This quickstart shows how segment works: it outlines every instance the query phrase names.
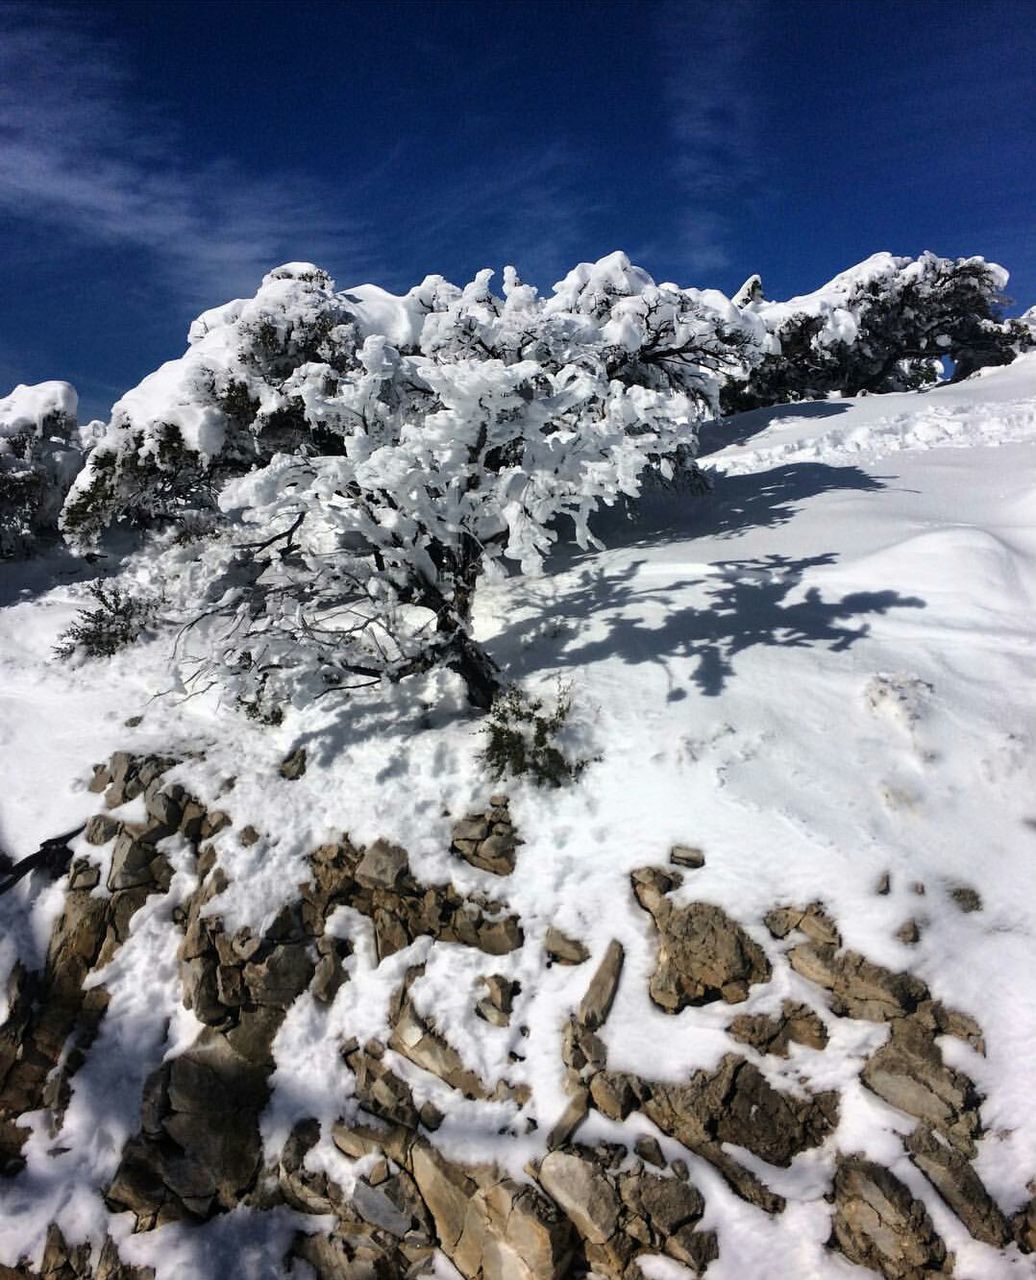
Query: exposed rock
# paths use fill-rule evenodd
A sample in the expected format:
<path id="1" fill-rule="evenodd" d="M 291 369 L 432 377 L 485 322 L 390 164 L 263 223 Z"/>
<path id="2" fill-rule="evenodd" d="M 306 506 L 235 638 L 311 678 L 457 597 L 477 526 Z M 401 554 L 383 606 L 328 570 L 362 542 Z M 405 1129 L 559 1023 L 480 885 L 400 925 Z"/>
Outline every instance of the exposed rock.
<path id="1" fill-rule="evenodd" d="M 793 929 L 803 933 L 814 942 L 831 945 L 837 947 L 841 945 L 840 935 L 835 925 L 821 903 L 815 901 L 804 908 L 786 906 L 776 908 L 766 915 L 764 922 L 774 938 L 785 938 Z"/>
<path id="2" fill-rule="evenodd" d="M 355 874 L 357 882 L 365 888 L 374 890 L 378 888 L 395 889 L 409 871 L 408 855 L 403 848 L 378 839 L 364 853 L 356 867 Z"/>
<path id="3" fill-rule="evenodd" d="M 1011 1240 L 1011 1231 L 1004 1216 L 965 1157 L 926 1125 L 920 1125 L 905 1139 L 905 1146 L 913 1162 L 926 1176 L 952 1211 L 959 1217 L 973 1237 L 995 1247 L 1006 1245 Z"/>
<path id="4" fill-rule="evenodd" d="M 643 1252 L 664 1252 L 700 1272 L 717 1253 L 715 1234 L 696 1231 L 705 1204 L 699 1192 L 685 1180 L 644 1172 L 623 1172 L 622 1161 L 608 1147 L 574 1147 L 548 1154 L 535 1172 L 540 1184 L 560 1204 L 581 1236 L 587 1263 L 602 1277 L 630 1277 L 641 1274 L 634 1261 Z"/>
<path id="5" fill-rule="evenodd" d="M 951 899 L 962 913 L 976 912 L 982 910 L 982 900 L 979 892 L 972 887 L 960 885 L 953 888 L 950 892 Z"/>
<path id="6" fill-rule="evenodd" d="M 434 1074 L 468 1098 L 484 1100 L 492 1094 L 475 1071 L 466 1068 L 460 1055 L 446 1040 L 431 1029 L 416 1011 L 407 998 L 403 1005 L 389 1041 L 389 1046 L 418 1066 Z"/>
<path id="7" fill-rule="evenodd" d="M 952 1268 L 942 1241 L 936 1234 L 924 1207 L 890 1172 L 879 1165 L 858 1157 L 846 1157 L 839 1163 L 834 1180 L 834 1206 L 831 1245 L 841 1251 L 850 1261 L 877 1271 L 887 1280 L 920 1280 L 934 1273 L 949 1274 Z"/>
<path id="8" fill-rule="evenodd" d="M 642 1136 L 635 1141 L 634 1148 L 635 1154 L 646 1163 L 662 1169 L 665 1164 L 665 1159 L 658 1141 L 654 1138 L 649 1136 Z"/>
<path id="9" fill-rule="evenodd" d="M 40 1267 L 38 1271 L 25 1262 L 11 1268 L 0 1265 L 0 1280 L 153 1280 L 154 1272 L 149 1268 L 137 1268 L 122 1262 L 115 1244 L 110 1237 L 105 1237 L 95 1266 L 91 1264 L 92 1246 L 89 1241 L 78 1244 L 69 1244 L 58 1226 L 52 1222 L 48 1228 Z"/>
<path id="10" fill-rule="evenodd" d="M 62 909 L 53 926 L 43 975 L 32 975 L 15 965 L 10 982 L 8 1019 L 0 1030 L 0 1169 L 11 1173 L 20 1166 L 22 1145 L 29 1132 L 16 1123 L 22 1114 L 46 1108 L 50 1111 L 49 1129 L 56 1133 L 70 1095 L 70 1082 L 96 1035 L 109 999 L 103 986 L 86 991 L 82 985 L 92 970 L 110 961 L 127 936 L 131 918 L 151 893 L 169 886 L 169 865 L 151 846 L 140 846 L 147 867 L 132 888 L 119 888 L 108 897 L 92 893 L 99 879 L 95 866 L 76 860 Z M 120 786 L 141 778 L 131 756 L 119 762 Z M 105 786 L 113 786 L 110 770 L 104 769 Z"/>
<path id="11" fill-rule="evenodd" d="M 928 989 L 921 980 L 908 973 L 896 973 L 872 963 L 859 953 L 851 950 L 840 951 L 834 944 L 810 941 L 793 947 L 786 954 L 791 965 L 801 976 L 832 992 L 832 1009 L 837 1015 L 882 1022 L 901 1018 L 913 1012 L 924 1001 L 929 999 Z"/>
<path id="12" fill-rule="evenodd" d="M 615 1191 L 594 1162 L 570 1152 L 554 1151 L 545 1156 L 538 1170 L 538 1178 L 541 1185 L 562 1208 L 585 1240 L 600 1244 L 605 1242 L 615 1233 L 618 1223 L 619 1201 Z"/>
<path id="13" fill-rule="evenodd" d="M 672 864 L 689 869 L 701 869 L 705 864 L 704 852 L 699 848 L 677 844 L 673 846 L 670 851 L 669 860 Z"/>
<path id="14" fill-rule="evenodd" d="M 87 842 L 93 845 L 104 845 L 117 836 L 121 829 L 120 821 L 108 814 L 95 814 L 87 822 L 84 832 L 84 837 Z"/>
<path id="15" fill-rule="evenodd" d="M 1036 1251 L 1036 1181 L 1029 1183 L 1028 1188 L 1031 1197 L 1028 1201 L 1016 1214 L 1011 1223 L 1012 1235 L 1022 1253 L 1028 1254 Z"/>
<path id="16" fill-rule="evenodd" d="M 927 1001 L 919 1005 L 913 1016 L 918 1023 L 926 1027 L 934 1033 L 954 1036 L 964 1041 L 982 1055 L 985 1056 L 985 1043 L 981 1028 L 974 1018 L 958 1010 L 948 1008 L 938 1001 Z"/>
<path id="17" fill-rule="evenodd" d="M 828 1034 L 823 1022 L 809 1006 L 785 999 L 779 1014 L 740 1015 L 733 1019 L 728 1029 L 731 1036 L 762 1053 L 768 1053 L 787 1058 L 790 1043 L 795 1042 L 816 1049 L 823 1049 L 828 1041 Z"/>
<path id="18" fill-rule="evenodd" d="M 476 1002 L 476 1014 L 493 1025 L 501 1027 L 509 1025 L 515 996 L 520 990 L 520 984 L 498 974 L 493 974 L 482 979 L 488 993 Z"/>
<path id="19" fill-rule="evenodd" d="M 637 1108 L 663 1132 L 713 1163 L 738 1194 L 772 1213 L 782 1208 L 784 1203 L 721 1149 L 722 1142 L 741 1146 L 772 1165 L 787 1166 L 799 1152 L 819 1145 L 837 1123 L 837 1094 L 827 1093 L 804 1099 L 774 1089 L 753 1065 L 734 1055 L 727 1055 L 714 1072 L 696 1071 L 686 1084 L 669 1084 L 620 1073 L 599 1072 L 589 1085 L 594 1105 L 612 1119 L 622 1119 Z"/>
<path id="20" fill-rule="evenodd" d="M 486 812 L 469 814 L 453 825 L 451 851 L 475 867 L 500 876 L 510 875 L 515 867 L 519 839 L 511 821 L 506 797 L 496 796 Z"/>
<path id="21" fill-rule="evenodd" d="M 136 1215 L 138 1231 L 183 1218 L 206 1218 L 214 1211 L 232 1208 L 253 1185 L 260 1169 L 262 1147 L 257 1121 L 269 1095 L 265 1066 L 240 1057 L 221 1033 L 207 1029 L 193 1046 L 158 1069 L 146 1082 L 141 1132 L 127 1143 L 118 1169 L 105 1197 L 113 1210 L 131 1209 Z"/>
<path id="22" fill-rule="evenodd" d="M 566 1275 L 572 1252 L 571 1230 L 556 1208 L 535 1190 L 499 1176 L 486 1167 L 462 1169 L 425 1142 L 417 1142 L 412 1150 L 411 1169 L 418 1189 L 433 1218 L 438 1239 L 445 1253 L 468 1280 L 556 1280 Z"/>
<path id="23" fill-rule="evenodd" d="M 617 940 L 611 940 L 578 1008 L 576 1016 L 579 1023 L 592 1032 L 604 1024 L 609 1014 L 616 994 L 624 960 L 624 950 Z"/>
<path id="24" fill-rule="evenodd" d="M 310 857 L 313 880 L 302 888 L 302 911 L 314 932 L 319 933 L 324 918 L 336 904 L 346 904 L 372 919 L 379 961 L 408 945 L 418 937 L 426 934 L 443 941 L 468 944 L 494 955 L 506 954 L 522 945 L 523 935 L 516 916 L 504 914 L 498 904 L 483 898 L 462 896 L 451 884 L 429 886 L 418 883 L 404 861 L 392 886 L 361 884 L 356 872 L 365 856 L 345 839 L 339 843 L 319 847 Z M 397 854 L 386 854 L 386 863 L 379 852 L 378 862 L 382 869 L 393 868 L 400 860 Z"/>
<path id="25" fill-rule="evenodd" d="M 286 756 L 279 767 L 280 776 L 288 780 L 297 780 L 305 774 L 307 763 L 307 754 L 305 748 L 297 747 Z"/>
<path id="26" fill-rule="evenodd" d="M 721 999 L 731 1004 L 746 1000 L 750 984 L 768 980 L 772 969 L 762 949 L 722 909 L 709 903 L 696 902 L 676 907 L 667 894 L 681 883 L 680 875 L 649 868 L 633 872 L 633 888 L 641 907 L 650 912 L 660 933 L 658 962 L 649 987 L 652 1000 L 667 1012 L 676 1013 L 691 1005 L 700 1005 Z"/>
<path id="27" fill-rule="evenodd" d="M 589 1093 L 585 1087 L 579 1087 L 573 1094 L 558 1120 L 548 1134 L 546 1143 L 548 1151 L 553 1151 L 568 1144 L 576 1133 L 589 1111 Z"/>
<path id="28" fill-rule="evenodd" d="M 982 1131 L 978 1110 L 980 1100 L 969 1078 L 944 1064 L 941 1053 L 929 1030 L 915 1018 L 893 1022 L 889 1041 L 868 1058 L 861 1073 L 861 1081 L 887 1103 L 923 1121 L 946 1137 L 955 1148 L 969 1157 L 975 1155 L 974 1140 Z"/>
<path id="29" fill-rule="evenodd" d="M 916 919 L 911 918 L 897 929 L 895 935 L 896 939 L 905 945 L 913 946 L 919 942 L 921 937 L 921 927 Z"/>
<path id="30" fill-rule="evenodd" d="M 547 931 L 545 941 L 545 949 L 550 959 L 557 963 L 569 965 L 577 965 L 586 961 L 590 955 L 590 951 L 582 942 L 570 938 L 554 926 L 550 926 Z"/>

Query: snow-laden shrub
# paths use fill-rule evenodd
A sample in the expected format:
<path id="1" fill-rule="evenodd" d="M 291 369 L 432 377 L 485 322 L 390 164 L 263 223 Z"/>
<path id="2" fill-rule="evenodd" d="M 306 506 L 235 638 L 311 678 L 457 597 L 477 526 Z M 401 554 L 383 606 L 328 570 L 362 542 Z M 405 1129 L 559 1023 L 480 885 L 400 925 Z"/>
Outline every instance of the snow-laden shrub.
<path id="1" fill-rule="evenodd" d="M 65 506 L 62 525 L 71 537 L 85 542 L 115 520 L 171 521 L 212 528 L 210 535 L 185 541 L 165 534 L 166 596 L 192 617 L 180 650 L 199 682 L 217 679 L 239 704 L 264 715 L 273 706 L 444 666 L 463 675 L 472 702 L 488 707 L 498 687 L 494 670 L 468 629 L 478 578 L 510 564 L 534 572 L 559 536 L 592 543 L 587 520 L 600 504 L 636 496 L 647 472 L 671 482 L 694 469 L 695 423 L 715 410 L 724 367 L 756 358 L 758 324 L 719 294 L 656 284 L 620 253 L 574 269 L 545 300 L 506 269 L 502 297 L 492 294 L 488 270 L 462 289 L 433 276 L 400 298 L 369 285 L 339 293 L 325 274 L 309 264 L 289 264 L 268 275 L 256 296 L 206 313 L 192 326 L 188 353 L 158 370 L 121 400 Z"/>
<path id="2" fill-rule="evenodd" d="M 731 379 L 723 390 L 723 408 L 728 412 L 784 402 L 823 397 L 832 392 L 848 394 L 910 390 L 933 384 L 943 376 L 943 356 L 951 359 L 958 379 L 984 366 L 1007 363 L 1020 351 L 1035 345 L 1031 325 L 1002 317 L 1001 305 L 1009 274 L 1001 267 L 978 257 L 950 260 L 925 252 L 917 260 L 881 252 L 842 273 L 813 293 L 781 302 L 766 301 L 759 276 L 752 276 L 735 296 L 734 303 L 763 324 L 769 336 L 770 352 L 743 376 Z"/>
<path id="3" fill-rule="evenodd" d="M 571 688 L 559 684 L 555 705 L 549 709 L 541 699 L 531 697 L 518 686 L 511 684 L 494 699 L 482 731 L 486 741 L 480 759 L 490 778 L 499 782 L 507 777 L 528 778 L 536 785 L 556 788 L 576 779 L 592 761 L 587 758 L 572 758 L 563 739 L 572 709 Z"/>
<path id="4" fill-rule="evenodd" d="M 67 659 L 79 656 L 90 658 L 108 657 L 133 643 L 151 627 L 156 617 L 156 602 L 148 597 L 134 594 L 114 584 L 107 586 L 99 582 L 89 588 L 95 603 L 94 607 L 80 610 L 79 615 L 59 637 L 53 651 L 56 657 Z"/>
<path id="5" fill-rule="evenodd" d="M 0 399 L 0 558 L 30 553 L 41 536 L 55 534 L 63 500 L 83 459 L 77 432 L 77 396 L 73 387 L 65 382 L 51 381 L 32 386 L 18 385 L 10 395 Z"/>

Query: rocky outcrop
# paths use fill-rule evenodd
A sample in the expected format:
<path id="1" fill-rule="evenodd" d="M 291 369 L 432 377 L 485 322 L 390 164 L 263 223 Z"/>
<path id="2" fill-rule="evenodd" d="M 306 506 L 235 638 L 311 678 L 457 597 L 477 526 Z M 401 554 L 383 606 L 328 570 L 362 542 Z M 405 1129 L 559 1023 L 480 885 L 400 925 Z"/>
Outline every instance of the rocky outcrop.
<path id="1" fill-rule="evenodd" d="M 927 1125 L 920 1125 L 905 1139 L 905 1145 L 912 1161 L 934 1187 L 948 1206 L 960 1219 L 973 1237 L 995 1247 L 1006 1245 L 1011 1240 L 1011 1230 L 1003 1214 L 989 1194 L 966 1157 L 947 1143 L 937 1132 Z"/>
<path id="2" fill-rule="evenodd" d="M 346 904 L 372 919 L 378 961 L 402 949 L 421 936 L 473 946 L 492 955 L 503 955 L 521 946 L 524 937 L 519 922 L 499 904 L 481 895 L 462 896 L 451 884 L 424 886 L 413 877 L 405 851 L 377 842 L 364 851 L 347 840 L 319 847 L 310 857 L 312 881 L 302 888 L 302 912 L 313 920 L 322 919 L 334 905 Z"/>
<path id="3" fill-rule="evenodd" d="M 893 1022 L 888 1042 L 872 1054 L 861 1072 L 861 1081 L 872 1091 L 891 1105 L 922 1121 L 944 1137 L 952 1147 L 969 1158 L 975 1155 L 975 1139 L 982 1133 L 978 1109 L 980 1100 L 972 1081 L 962 1073 L 945 1065 L 930 1030 L 914 1018 L 903 1018 Z"/>
<path id="4" fill-rule="evenodd" d="M 887 1168 L 836 1150 L 839 1095 L 783 1083 L 793 1043 L 829 1055 L 838 1017 L 862 1018 L 888 1025 L 887 1038 L 861 1065 L 864 1087 L 917 1123 L 902 1145 L 914 1167 L 976 1240 L 995 1249 L 1036 1245 L 1036 1213 L 1030 1203 L 1009 1222 L 972 1164 L 982 1133 L 978 1093 L 971 1079 L 944 1060 L 938 1037 L 952 1034 L 984 1053 L 981 1027 L 938 1001 L 918 978 L 884 969 L 843 946 L 840 931 L 822 904 L 781 905 L 766 915 L 769 953 L 720 907 L 677 897 L 683 875 L 672 866 L 634 872 L 633 891 L 658 932 L 658 955 L 649 996 L 667 1014 L 704 1003 L 754 1004 L 726 1015 L 728 1035 L 748 1048 L 674 1081 L 608 1069 L 608 1020 L 617 997 L 636 998 L 622 945 L 616 939 L 597 952 L 558 1039 L 566 1098 L 538 1139 L 525 1183 L 486 1163 L 460 1163 L 439 1149 L 447 1094 L 469 1113 L 491 1116 L 498 1140 L 532 1133 L 545 1120 L 518 1069 L 487 1080 L 468 1064 L 478 1062 L 421 998 L 422 964 L 406 969 L 389 1000 L 385 1039 L 347 1040 L 338 1047 L 353 1084 L 329 1133 L 314 1119 L 299 1120 L 279 1155 L 264 1157 L 258 1122 L 269 1098 L 273 1039 L 291 1006 L 303 995 L 329 1005 L 349 978 L 352 943 L 324 928 L 330 914 L 343 905 L 369 920 L 378 963 L 420 939 L 475 948 L 487 958 L 468 975 L 474 1014 L 495 1028 L 513 1028 L 511 1063 L 519 1064 L 526 1027 L 512 1025 L 520 986 L 494 958 L 523 945 L 521 921 L 500 901 L 416 880 L 406 850 L 383 840 L 357 847 L 345 836 L 312 852 L 308 879 L 262 933 L 226 929 L 218 907 L 227 883 L 219 852 L 233 818 L 222 809 L 208 809 L 168 779 L 172 759 L 116 754 L 90 784 L 109 806 L 89 820 L 84 837 L 101 855 L 74 860 L 43 973 L 14 968 L 7 1021 L 0 1030 L 0 1138 L 9 1173 L 16 1173 L 23 1113 L 46 1108 L 57 1133 L 73 1077 L 105 1012 L 105 988 L 83 983 L 126 939 L 133 914 L 150 895 L 168 891 L 171 873 L 161 841 L 177 835 L 193 849 L 199 887 L 171 915 L 182 931 L 178 971 L 183 1001 L 203 1026 L 195 1042 L 157 1067 L 144 1084 L 139 1130 L 127 1144 L 105 1197 L 110 1211 L 133 1211 L 138 1230 L 281 1206 L 327 1219 L 295 1239 L 289 1255 L 321 1280 L 433 1275 L 440 1250 L 467 1280 L 557 1280 L 590 1272 L 607 1280 L 635 1280 L 643 1253 L 662 1254 L 701 1274 L 718 1252 L 716 1235 L 700 1227 L 706 1204 L 673 1147 L 710 1162 L 737 1195 L 773 1215 L 785 1208 L 766 1172 L 826 1143 L 834 1164 L 831 1246 L 851 1262 L 896 1280 L 950 1272 L 946 1251 L 919 1201 Z M 40 1268 L 0 1268 L 0 1280 L 148 1280 L 122 1264 L 110 1240 L 101 1251 L 66 1241 L 53 1226 Z M 504 797 L 494 796 L 488 809 L 454 825 L 452 853 L 491 873 L 510 875 L 518 842 Z M 591 949 L 551 926 L 540 963 L 585 964 Z M 798 999 L 775 1000 L 762 989 L 776 964 L 792 968 Z M 629 1140 L 588 1145 L 593 1110 L 625 1129 Z M 335 1182 L 323 1142 L 360 1164 L 345 1188 Z M 142 796 L 145 819 L 127 822 L 117 809 Z M 696 868 L 699 851 L 678 845 L 673 862 Z M 254 847 L 264 836 L 245 824 L 232 839 Z"/>
<path id="5" fill-rule="evenodd" d="M 0 1265 L 0 1280 L 153 1280 L 154 1272 L 149 1268 L 132 1267 L 122 1261 L 115 1244 L 110 1237 L 105 1237 L 95 1263 L 91 1261 L 93 1250 L 89 1243 L 70 1245 L 62 1232 L 55 1224 L 50 1224 L 40 1265 L 38 1271 L 25 1262 L 11 1268 Z"/>
<path id="6" fill-rule="evenodd" d="M 687 1007 L 722 1000 L 732 1004 L 746 1000 L 750 985 L 769 980 L 771 967 L 763 949 L 748 936 L 742 928 L 717 906 L 699 901 L 678 907 L 668 895 L 683 882 L 679 872 L 647 867 L 632 874 L 633 887 L 638 903 L 651 914 L 659 933 L 658 962 L 649 987 L 652 1000 L 667 1012 L 677 1013 Z"/>
<path id="7" fill-rule="evenodd" d="M 43 973 L 33 975 L 18 964 L 12 972 L 8 997 L 11 1013 L 0 1031 L 0 1169 L 9 1174 L 21 1166 L 21 1148 L 28 1132 L 17 1124 L 20 1115 L 47 1108 L 51 1132 L 57 1131 L 69 1097 L 70 1084 L 99 1028 L 109 1000 L 103 987 L 83 988 L 88 974 L 107 963 L 126 939 L 132 918 L 150 895 L 167 890 L 172 873 L 166 858 L 156 847 L 159 839 L 184 830 L 184 808 L 172 795 L 161 801 L 162 776 L 175 762 L 172 758 L 135 757 L 119 752 L 107 766 L 96 766 L 90 787 L 114 807 L 143 794 L 148 819 L 140 824 L 120 821 L 112 814 L 99 814 L 86 825 L 85 840 L 94 845 L 113 843 L 109 873 L 102 889 L 98 866 L 84 857 L 72 861 L 63 909 L 53 928 Z"/>
<path id="8" fill-rule="evenodd" d="M 693 1185 L 677 1177 L 651 1173 L 638 1166 L 627 1169 L 615 1151 L 574 1147 L 549 1153 L 534 1171 L 542 1188 L 561 1206 L 579 1235 L 585 1262 L 597 1274 L 608 1277 L 634 1277 L 642 1274 L 635 1264 L 636 1256 L 646 1251 L 663 1252 L 700 1273 L 717 1254 L 715 1233 L 696 1230 L 704 1209 L 704 1199 Z"/>
<path id="9" fill-rule="evenodd" d="M 650 1081 L 625 1073 L 600 1072 L 591 1079 L 590 1092 L 595 1107 L 611 1119 L 623 1120 L 634 1110 L 640 1111 L 663 1132 L 714 1164 L 738 1195 L 772 1213 L 784 1208 L 782 1198 L 771 1192 L 722 1148 L 723 1143 L 735 1144 L 773 1165 L 787 1166 L 796 1154 L 820 1144 L 837 1124 L 837 1093 L 822 1093 L 805 1099 L 774 1089 L 754 1065 L 733 1054 L 726 1056 L 714 1072 L 696 1071 L 685 1084 Z"/>
<path id="10" fill-rule="evenodd" d="M 831 1244 L 853 1262 L 878 1272 L 887 1280 L 921 1280 L 933 1274 L 951 1274 L 952 1267 L 943 1242 L 936 1233 L 924 1207 L 897 1178 L 882 1166 L 858 1157 L 848 1157 L 841 1161 L 836 1171 L 833 1192 L 834 1206 Z"/>
<path id="11" fill-rule="evenodd" d="M 784 1000 L 779 1014 L 740 1015 L 731 1022 L 728 1029 L 733 1038 L 764 1054 L 787 1057 L 792 1041 L 817 1050 L 823 1049 L 828 1041 L 827 1029 L 817 1013 L 805 1004 Z"/>

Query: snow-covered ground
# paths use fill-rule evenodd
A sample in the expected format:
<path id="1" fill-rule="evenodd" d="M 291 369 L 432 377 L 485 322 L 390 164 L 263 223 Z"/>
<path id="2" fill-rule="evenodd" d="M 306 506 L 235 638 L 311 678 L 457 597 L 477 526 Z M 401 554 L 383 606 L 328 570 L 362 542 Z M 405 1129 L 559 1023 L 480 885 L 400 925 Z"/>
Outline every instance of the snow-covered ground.
<path id="1" fill-rule="evenodd" d="M 572 686 L 575 749 L 597 759 L 575 786 L 552 793 L 507 783 L 522 844 L 515 873 L 504 881 L 449 857 L 449 825 L 496 789 L 479 771 L 480 735 L 451 678 L 344 706 L 321 705 L 261 729 L 202 697 L 184 701 L 171 688 L 160 643 L 73 668 L 49 656 L 97 570 L 61 556 L 0 570 L 0 846 L 20 857 L 98 808 L 86 787 L 91 765 L 118 749 L 205 752 L 176 775 L 206 799 L 235 777 L 225 808 L 266 834 L 251 848 L 227 839 L 220 857 L 232 883 L 217 905 L 230 927 L 268 922 L 306 877 L 305 854 L 345 830 L 360 844 L 382 836 L 406 846 L 417 877 L 489 892 L 523 917 L 525 945 L 493 966 L 522 983 L 511 1027 L 495 1028 L 473 1016 L 481 954 L 424 940 L 375 967 L 366 921 L 341 921 L 357 942 L 350 979 L 326 1013 L 304 995 L 291 1009 L 275 1044 L 278 1066 L 263 1133 L 274 1151 L 303 1114 L 333 1121 L 352 1085 L 335 1049 L 342 1037 L 384 1034 L 388 998 L 407 966 L 428 958 L 412 997 L 482 1076 L 533 1084 L 530 1104 L 435 1100 L 449 1113 L 435 1140 L 460 1160 L 495 1159 L 520 1173 L 565 1105 L 559 1044 L 562 1021 L 584 993 L 587 969 L 543 966 L 543 933 L 553 923 L 600 953 L 616 937 L 627 960 L 605 1036 L 611 1068 L 676 1080 L 732 1048 L 724 1029 L 733 1014 L 773 1009 L 785 995 L 824 1005 L 785 964 L 743 1004 L 662 1013 L 648 998 L 657 934 L 630 894 L 629 872 L 666 861 L 672 843 L 700 846 L 707 864 L 690 875 L 681 895 L 718 904 L 772 949 L 761 917 L 776 904 L 823 900 L 849 945 L 885 967 L 915 971 L 941 1000 L 977 1018 L 986 1035 L 987 1057 L 946 1039 L 943 1052 L 986 1093 L 977 1170 L 1004 1211 L 1014 1212 L 1036 1172 L 1036 1112 L 1031 1105 L 1036 1027 L 1036 354 L 953 387 L 753 411 L 702 433 L 715 493 L 703 500 L 652 499 L 634 524 L 605 520 L 607 551 L 556 558 L 541 577 L 486 585 L 480 596 L 478 632 L 508 674 L 549 699 L 561 681 Z M 174 903 L 194 886 L 184 863 L 168 897 L 150 901 L 105 979 L 113 997 L 98 1047 L 77 1077 L 58 1159 L 40 1132 L 30 1140 L 27 1173 L 0 1185 L 0 1263 L 37 1247 L 50 1220 L 77 1239 L 105 1216 L 93 1189 L 112 1175 L 124 1138 L 137 1129 L 142 1076 L 198 1026 L 176 1003 Z M 963 1280 L 1030 1275 L 1030 1260 L 974 1242 L 904 1157 L 898 1137 L 913 1124 L 855 1082 L 862 1057 L 886 1036 L 883 1026 L 842 1020 L 825 1051 L 794 1047 L 782 1078 L 844 1089 L 841 1126 L 823 1147 L 799 1157 L 774 1185 L 790 1203 L 776 1219 L 739 1201 L 703 1161 L 690 1161 L 721 1247 L 709 1279 L 843 1277 L 861 1273 L 825 1250 L 830 1210 L 822 1198 L 835 1147 L 880 1159 L 924 1199 Z M 123 1256 L 158 1267 L 159 1277 L 216 1274 L 221 1249 L 243 1275 L 272 1273 L 291 1214 L 264 1218 L 264 1242 L 239 1252 L 257 1223 L 238 1212 L 200 1229 L 169 1228 L 132 1239 Z M 0 900 L 0 990 L 17 953 L 38 964 L 62 891 L 23 885 Z M 297 782 L 279 777 L 279 761 L 302 744 L 310 766 Z M 579 1141 L 618 1137 L 620 1128 L 592 1111 Z M 965 885 L 979 891 L 983 909 L 962 914 L 950 892 Z M 98 1092 L 119 1095 L 99 1128 L 88 1103 Z M 346 1182 L 349 1163 L 326 1142 L 320 1156 Z M 921 926 L 915 946 L 895 938 L 909 918 Z"/>

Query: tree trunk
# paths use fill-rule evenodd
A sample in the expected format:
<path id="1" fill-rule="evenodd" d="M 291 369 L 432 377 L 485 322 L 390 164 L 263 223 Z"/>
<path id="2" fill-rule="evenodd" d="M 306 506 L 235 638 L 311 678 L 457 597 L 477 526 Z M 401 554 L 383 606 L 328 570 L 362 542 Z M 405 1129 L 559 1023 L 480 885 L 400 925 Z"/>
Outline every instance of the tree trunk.
<path id="1" fill-rule="evenodd" d="M 446 665 L 464 680 L 469 703 L 481 710 L 488 710 L 502 687 L 497 674 L 497 668 L 482 647 L 461 631 L 457 631 L 453 647 L 455 651 Z"/>

